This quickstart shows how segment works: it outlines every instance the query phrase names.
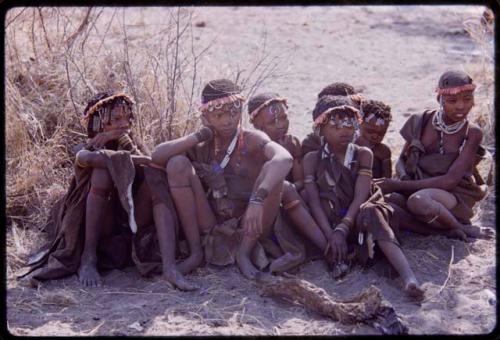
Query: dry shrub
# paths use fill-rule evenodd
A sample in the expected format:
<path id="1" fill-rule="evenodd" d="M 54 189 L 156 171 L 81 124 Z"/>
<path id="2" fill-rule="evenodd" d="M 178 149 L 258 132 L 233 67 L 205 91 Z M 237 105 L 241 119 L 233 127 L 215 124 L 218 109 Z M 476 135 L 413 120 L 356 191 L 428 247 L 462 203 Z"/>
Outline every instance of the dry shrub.
<path id="1" fill-rule="evenodd" d="M 7 219 L 9 226 L 14 219 L 19 225 L 43 227 L 50 208 L 64 192 L 72 173 L 73 147 L 85 141 L 85 130 L 78 121 L 88 99 L 97 92 L 110 89 L 128 92 L 135 100 L 136 121 L 134 125 L 134 133 L 142 138 L 150 149 L 160 142 L 186 134 L 198 126 L 196 108 L 201 85 L 200 62 L 208 49 L 215 44 L 214 40 L 208 42 L 194 36 L 193 10 L 185 8 L 162 8 L 162 23 L 145 25 L 142 9 L 110 7 L 68 8 L 31 7 L 10 9 L 5 20 L 6 72 L 6 142 Z M 256 49 L 256 59 L 245 69 L 250 71 L 230 70 L 237 76 L 230 76 L 243 85 L 247 94 L 252 93 L 267 80 L 276 79 L 281 57 L 268 51 L 264 48 Z M 221 73 L 214 65 L 209 65 L 211 70 Z"/>
<path id="2" fill-rule="evenodd" d="M 194 66 L 202 56 L 193 45 L 188 53 L 183 50 L 192 42 L 189 38 L 192 26 L 190 11 L 178 8 L 170 10 L 164 24 L 148 29 L 149 34 L 144 34 L 144 23 L 133 19 L 133 9 L 105 8 L 15 8 L 8 12 L 6 22 L 6 65 L 7 215 L 9 223 L 17 218 L 20 225 L 33 224 L 41 227 L 53 202 L 63 194 L 72 171 L 73 146 L 85 141 L 85 129 L 80 125 L 79 118 L 88 98 L 99 91 L 108 89 L 121 90 L 132 94 L 135 99 L 137 116 L 135 131 L 151 147 L 166 139 L 177 137 L 194 128 L 193 116 L 196 70 Z"/>
<path id="3" fill-rule="evenodd" d="M 493 102 L 494 98 L 494 39 L 493 35 L 494 19 L 493 13 L 490 9 L 486 9 L 481 17 L 473 17 L 465 20 L 463 24 L 465 29 L 473 40 L 481 53 L 479 63 L 468 65 L 467 70 L 478 86 L 476 97 L 476 105 L 472 113 L 472 119 L 482 128 L 484 135 L 483 142 L 488 148 L 490 152 L 494 153 L 495 135 L 494 136 L 495 118 L 495 114 Z"/>

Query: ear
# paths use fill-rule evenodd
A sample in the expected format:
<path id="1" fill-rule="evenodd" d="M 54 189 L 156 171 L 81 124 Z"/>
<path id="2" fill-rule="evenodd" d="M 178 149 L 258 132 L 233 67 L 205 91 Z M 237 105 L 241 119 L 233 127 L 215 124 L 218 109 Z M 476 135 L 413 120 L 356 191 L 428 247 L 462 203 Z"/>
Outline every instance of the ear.
<path id="1" fill-rule="evenodd" d="M 437 102 L 440 103 L 440 99 L 441 95 L 437 95 L 436 98 Z"/>

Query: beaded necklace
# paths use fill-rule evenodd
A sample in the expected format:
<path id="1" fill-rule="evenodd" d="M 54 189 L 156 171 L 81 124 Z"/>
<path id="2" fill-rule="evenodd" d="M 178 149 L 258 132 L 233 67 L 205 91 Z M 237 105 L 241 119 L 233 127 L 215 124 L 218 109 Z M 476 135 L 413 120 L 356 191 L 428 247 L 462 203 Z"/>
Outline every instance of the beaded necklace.
<path id="1" fill-rule="evenodd" d="M 466 119 L 460 121 L 449 125 L 444 122 L 443 116 L 444 114 L 442 96 L 440 99 L 440 108 L 438 112 L 434 115 L 432 120 L 432 124 L 435 130 L 439 131 L 439 150 L 440 154 L 444 154 L 444 146 L 443 144 L 444 134 L 450 135 L 456 133 L 462 129 L 464 125 L 468 123 L 468 120 Z"/>

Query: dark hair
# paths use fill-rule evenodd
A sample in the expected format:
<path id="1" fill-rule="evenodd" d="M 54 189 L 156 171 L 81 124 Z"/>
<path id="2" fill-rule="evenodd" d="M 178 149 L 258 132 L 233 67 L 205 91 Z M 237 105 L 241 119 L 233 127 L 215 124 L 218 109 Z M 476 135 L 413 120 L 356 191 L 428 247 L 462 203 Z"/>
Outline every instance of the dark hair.
<path id="1" fill-rule="evenodd" d="M 248 102 L 248 114 L 252 113 L 255 109 L 265 102 L 271 99 L 275 98 L 279 98 L 280 96 L 279 94 L 271 92 L 268 92 L 260 94 L 251 97 Z"/>
<path id="2" fill-rule="evenodd" d="M 351 95 L 356 93 L 354 87 L 346 83 L 339 82 L 335 82 L 335 83 L 330 84 L 321 90 L 321 91 L 318 95 L 318 99 L 326 95 L 345 96 Z"/>
<path id="3" fill-rule="evenodd" d="M 389 121 L 392 119 L 391 108 L 390 106 L 380 101 L 374 100 L 363 100 L 360 107 L 363 113 L 363 121 L 369 114 L 374 114 L 375 117 L 384 119 L 385 121 Z"/>
<path id="4" fill-rule="evenodd" d="M 312 112 L 313 120 L 314 120 L 323 112 L 330 108 L 344 105 L 349 106 L 353 106 L 351 101 L 348 97 L 342 96 L 338 96 L 326 95 L 319 98 Z"/>
<path id="5" fill-rule="evenodd" d="M 460 86 L 470 84 L 472 84 L 472 78 L 464 72 L 456 70 L 450 70 L 443 73 L 439 79 L 438 84 L 438 88 L 448 88 Z"/>
<path id="6" fill-rule="evenodd" d="M 213 80 L 208 82 L 205 86 L 202 91 L 201 97 L 203 104 L 212 100 L 218 99 L 232 95 L 241 93 L 241 88 L 230 80 L 226 79 L 219 79 Z"/>
<path id="7" fill-rule="evenodd" d="M 117 103 L 121 103 L 127 105 L 130 114 L 129 119 L 129 123 L 134 119 L 133 106 L 133 100 L 125 94 L 111 91 L 104 91 L 96 94 L 88 100 L 87 104 L 83 112 L 84 117 L 85 116 L 89 115 L 87 126 L 87 134 L 89 138 L 93 138 L 97 133 L 101 132 L 102 128 L 102 120 L 96 112 L 97 111 L 104 107 L 112 107 Z M 96 104 L 104 99 L 105 101 L 100 104 L 99 103 L 99 107 L 92 110 L 94 112 L 89 112 Z M 107 97 L 109 99 L 105 100 Z"/>

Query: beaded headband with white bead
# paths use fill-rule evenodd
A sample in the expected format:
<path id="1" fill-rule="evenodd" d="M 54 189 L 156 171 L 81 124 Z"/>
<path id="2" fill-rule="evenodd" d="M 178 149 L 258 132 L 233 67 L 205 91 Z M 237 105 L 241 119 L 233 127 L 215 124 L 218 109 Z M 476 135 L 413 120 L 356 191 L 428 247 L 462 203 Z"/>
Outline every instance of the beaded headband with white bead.
<path id="1" fill-rule="evenodd" d="M 380 113 L 380 111 L 378 111 L 375 113 L 370 113 L 365 119 L 365 113 L 364 113 L 362 105 L 361 105 L 359 110 L 360 114 L 363 119 L 364 122 L 369 122 L 373 119 L 375 119 L 375 124 L 376 126 L 380 126 L 385 125 L 386 122 L 390 122 L 390 118 L 386 118 L 378 117 L 375 115 Z"/>
<path id="2" fill-rule="evenodd" d="M 234 103 L 238 108 L 242 106 L 242 102 L 246 101 L 243 95 L 239 94 L 233 94 L 228 96 L 212 100 L 205 103 L 200 106 L 199 109 L 202 112 L 210 112 L 214 110 L 215 109 L 220 109 L 226 104 L 230 103 Z"/>
<path id="3" fill-rule="evenodd" d="M 333 107 L 326 110 L 321 113 L 314 121 L 313 128 L 316 128 L 325 124 L 329 121 L 329 118 L 336 114 L 348 112 L 353 113 L 355 117 L 346 118 L 338 120 L 330 120 L 332 124 L 340 128 L 353 126 L 357 129 L 362 121 L 358 110 L 351 106 L 345 105 Z"/>
<path id="4" fill-rule="evenodd" d="M 438 87 L 434 90 L 440 95 L 453 95 L 461 92 L 468 91 L 474 91 L 476 87 L 476 85 L 471 83 L 472 84 L 467 84 L 459 86 L 446 88 L 440 88 Z"/>
<path id="5" fill-rule="evenodd" d="M 250 116 L 250 122 L 254 122 L 253 121 L 258 114 L 261 109 L 274 102 L 278 102 L 283 103 L 288 109 L 287 100 L 287 99 L 283 97 L 276 97 L 274 98 L 268 99 L 268 100 L 264 102 L 251 112 L 249 116 Z"/>
<path id="6" fill-rule="evenodd" d="M 129 105 L 131 106 L 135 104 L 131 97 L 124 93 L 119 93 L 114 95 L 104 98 L 100 100 L 91 107 L 80 120 L 82 125 L 85 127 L 87 127 L 90 117 L 94 115 L 97 112 L 101 117 L 101 113 L 103 106 L 110 103 L 121 99 Z M 131 116 L 131 119 L 133 119 L 133 114 L 134 113 L 130 112 Z"/>

